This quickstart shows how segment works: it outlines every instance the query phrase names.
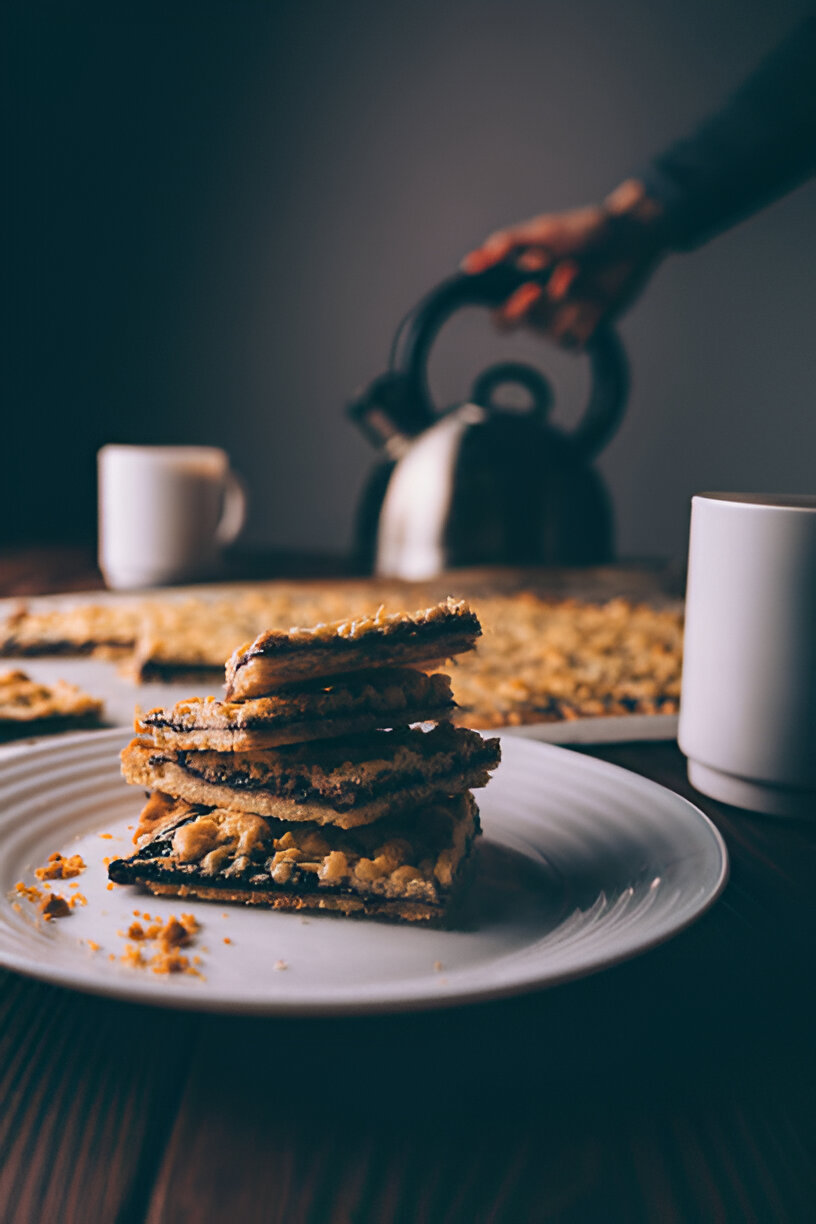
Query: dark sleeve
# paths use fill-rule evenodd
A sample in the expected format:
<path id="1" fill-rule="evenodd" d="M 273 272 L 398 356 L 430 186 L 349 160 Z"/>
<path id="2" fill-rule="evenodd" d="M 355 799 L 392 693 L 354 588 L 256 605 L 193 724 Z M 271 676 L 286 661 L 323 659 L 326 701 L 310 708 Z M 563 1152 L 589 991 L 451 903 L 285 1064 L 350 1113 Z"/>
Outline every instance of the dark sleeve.
<path id="1" fill-rule="evenodd" d="M 645 184 L 648 194 L 663 203 L 666 242 L 677 250 L 694 247 L 764 206 L 816 172 L 816 12 L 796 28 L 758 67 L 718 112 L 706 119 L 692 135 L 677 142 L 633 174 Z"/>

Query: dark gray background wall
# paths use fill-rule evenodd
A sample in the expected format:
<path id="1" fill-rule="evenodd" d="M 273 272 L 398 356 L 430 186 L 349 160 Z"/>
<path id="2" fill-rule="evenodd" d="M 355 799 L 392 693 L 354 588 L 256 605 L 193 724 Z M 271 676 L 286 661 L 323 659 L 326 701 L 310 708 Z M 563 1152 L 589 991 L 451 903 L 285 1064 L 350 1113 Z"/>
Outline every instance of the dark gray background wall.
<path id="1" fill-rule="evenodd" d="M 365 0 L 317 4 L 205 4 L 127 15 L 115 5 L 100 17 L 23 4 L 7 17 L 10 138 L 8 292 L 3 533 L 12 540 L 87 537 L 94 529 L 93 451 L 105 441 L 214 443 L 228 447 L 251 488 L 250 542 L 340 550 L 348 542 L 355 500 L 371 455 L 341 413 L 350 391 L 382 369 L 399 316 L 491 228 L 534 212 L 597 199 L 640 161 L 714 105 L 809 6 L 799 0 L 614 0 L 460 0 L 395 4 Z M 620 551 L 626 555 L 682 553 L 690 494 L 703 488 L 813 490 L 816 443 L 814 328 L 816 321 L 816 184 L 811 184 L 697 252 L 668 260 L 622 327 L 635 370 L 627 422 L 600 461 L 617 506 Z M 557 374 L 563 424 L 576 418 L 585 386 L 582 364 L 533 339 L 496 337 L 485 317 L 475 312 L 451 322 L 437 344 L 432 377 L 440 399 L 460 398 L 481 366 L 505 354 L 544 363 Z"/>

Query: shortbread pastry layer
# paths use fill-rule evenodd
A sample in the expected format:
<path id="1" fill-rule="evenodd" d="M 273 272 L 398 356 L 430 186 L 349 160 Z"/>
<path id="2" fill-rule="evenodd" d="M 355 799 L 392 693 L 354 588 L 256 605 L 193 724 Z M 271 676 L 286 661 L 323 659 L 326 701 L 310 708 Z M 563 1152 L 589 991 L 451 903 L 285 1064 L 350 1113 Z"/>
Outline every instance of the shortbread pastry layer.
<path id="1" fill-rule="evenodd" d="M 232 752 L 275 747 L 448 717 L 454 709 L 449 677 L 439 674 L 430 675 L 411 669 L 384 669 L 326 682 L 314 682 L 300 690 L 237 702 L 193 698 L 180 702 L 170 709 L 155 708 L 137 717 L 136 733 L 148 735 L 155 746 L 182 749 Z"/>
<path id="2" fill-rule="evenodd" d="M 427 732 L 418 728 L 370 732 L 364 735 L 241 753 L 186 751 L 158 747 L 136 737 L 122 753 L 122 772 L 127 782 L 197 803 L 291 821 L 309 821 L 349 828 L 374 822 L 392 812 L 398 812 L 485 785 L 500 759 L 499 739 L 485 740 L 476 732 L 442 723 Z"/>

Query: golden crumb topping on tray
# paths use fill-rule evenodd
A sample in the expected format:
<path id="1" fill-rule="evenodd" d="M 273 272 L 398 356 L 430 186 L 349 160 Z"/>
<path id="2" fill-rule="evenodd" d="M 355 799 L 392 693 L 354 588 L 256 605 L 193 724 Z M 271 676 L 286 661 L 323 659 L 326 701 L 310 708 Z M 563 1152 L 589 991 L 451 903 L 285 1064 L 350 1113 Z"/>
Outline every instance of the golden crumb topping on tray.
<path id="1" fill-rule="evenodd" d="M 452 667 L 453 694 L 461 709 L 456 719 L 463 724 L 486 727 L 630 713 L 673 713 L 678 707 L 682 658 L 683 617 L 680 607 L 657 608 L 620 598 L 603 603 L 545 599 L 528 592 L 471 597 L 471 606 L 484 628 L 478 650 L 461 656 Z M 8 653 L 22 653 L 61 648 L 72 638 L 80 644 L 130 641 L 130 674 L 135 678 L 184 675 L 190 668 L 207 668 L 217 685 L 223 665 L 241 642 L 252 642 L 267 632 L 286 636 L 292 626 L 342 626 L 349 635 L 398 613 L 385 612 L 406 603 L 404 587 L 380 582 L 258 585 L 213 598 L 195 595 L 130 603 L 126 607 L 100 604 L 40 614 L 19 612 L 7 621 L 1 643 Z M 425 596 L 425 589 L 411 588 L 411 605 Z M 437 595 L 428 587 L 429 604 Z"/>
<path id="2" fill-rule="evenodd" d="M 571 600 L 549 603 L 525 593 L 479 600 L 478 611 L 484 630 L 477 654 L 463 656 L 452 668 L 453 693 L 460 708 L 455 720 L 474 727 L 488 728 L 537 722 L 632 713 L 672 713 L 678 710 L 682 664 L 683 616 L 678 608 L 657 609 L 619 599 L 598 605 Z"/>

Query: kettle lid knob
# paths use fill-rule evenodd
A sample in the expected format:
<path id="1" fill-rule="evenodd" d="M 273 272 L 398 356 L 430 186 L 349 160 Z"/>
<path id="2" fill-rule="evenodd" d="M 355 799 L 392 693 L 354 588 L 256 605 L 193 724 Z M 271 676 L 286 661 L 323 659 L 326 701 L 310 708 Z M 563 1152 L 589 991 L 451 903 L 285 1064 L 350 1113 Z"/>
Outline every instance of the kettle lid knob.
<path id="1" fill-rule="evenodd" d="M 507 407 L 496 393 L 503 387 L 522 387 L 527 396 L 527 404 L 522 410 L 526 416 L 530 416 L 538 423 L 543 423 L 553 403 L 554 397 L 551 383 L 541 372 L 526 364 L 518 362 L 505 362 L 492 365 L 482 372 L 474 381 L 470 394 L 470 401 L 491 412 L 507 411 Z"/>

